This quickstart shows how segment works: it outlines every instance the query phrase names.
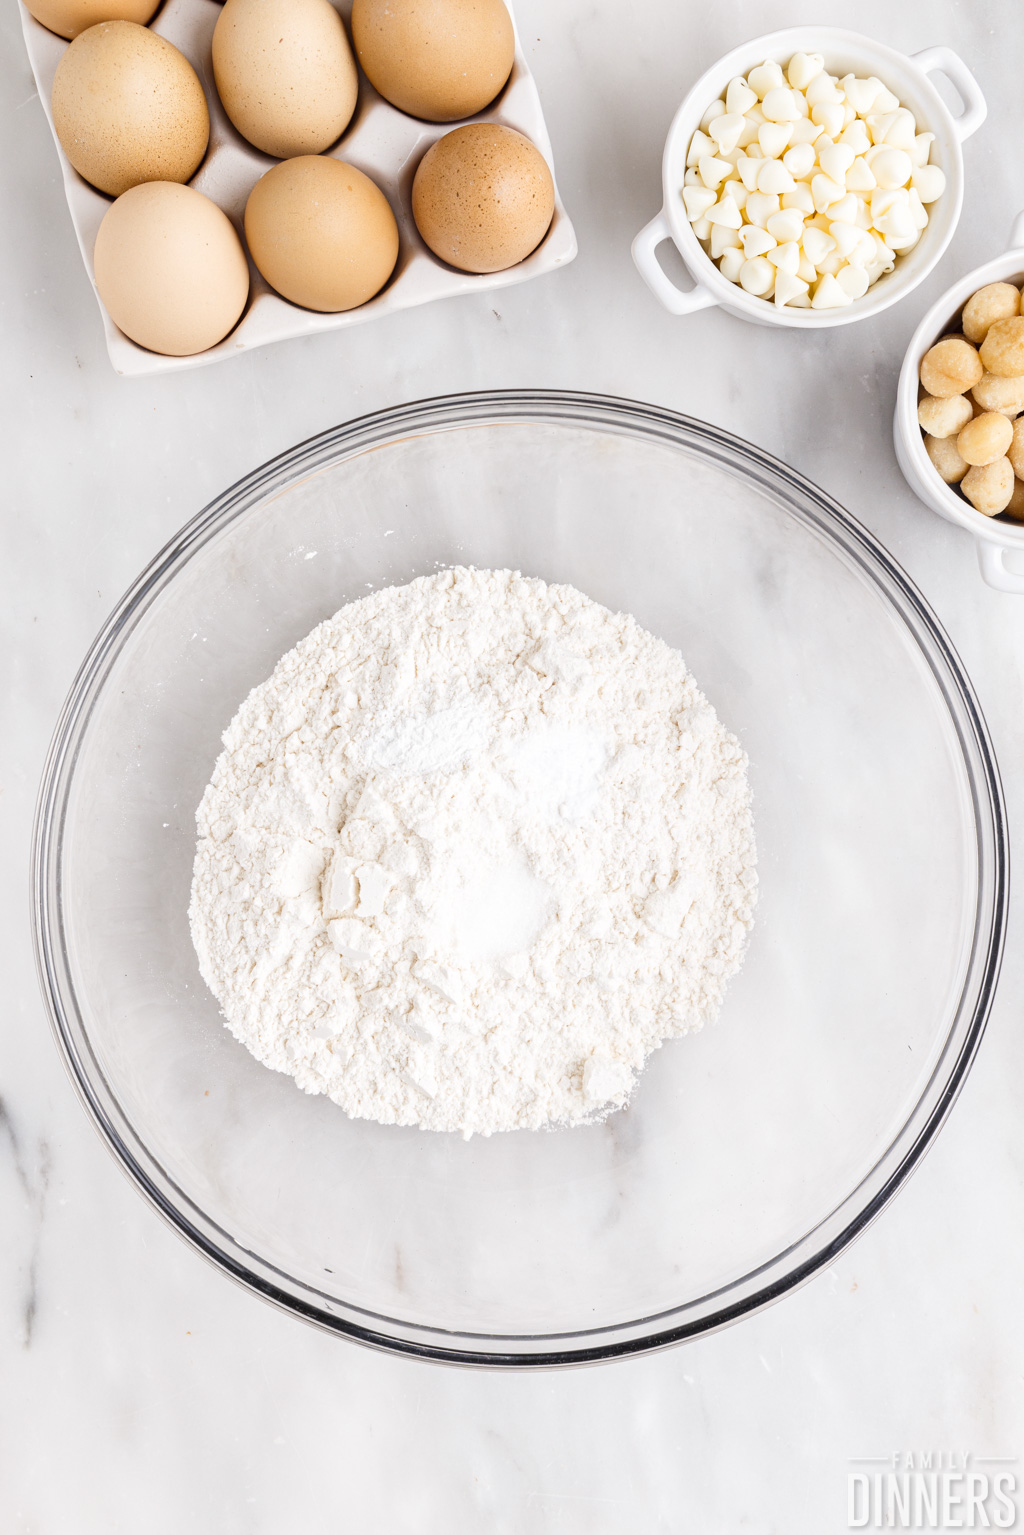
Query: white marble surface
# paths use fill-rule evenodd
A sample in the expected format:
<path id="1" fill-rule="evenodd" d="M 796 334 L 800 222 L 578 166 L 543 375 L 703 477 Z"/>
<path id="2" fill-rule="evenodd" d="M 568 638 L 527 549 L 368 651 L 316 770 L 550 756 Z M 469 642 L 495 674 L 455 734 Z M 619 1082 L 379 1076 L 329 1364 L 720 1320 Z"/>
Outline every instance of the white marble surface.
<path id="1" fill-rule="evenodd" d="M 1019 4 L 864 0 L 858 25 L 906 50 L 948 42 L 972 65 L 992 104 L 989 122 L 968 146 L 964 220 L 942 265 L 923 289 L 879 320 L 818 336 L 773 335 L 709 311 L 683 322 L 667 319 L 632 271 L 629 239 L 658 206 L 660 142 L 685 84 L 729 45 L 795 19 L 783 0 L 656 1 L 628 9 L 605 0 L 519 0 L 522 35 L 543 95 L 564 196 L 581 240 L 578 262 L 562 273 L 499 295 L 440 303 L 347 333 L 284 344 L 181 377 L 124 381 L 113 374 L 64 203 L 55 153 L 29 75 L 13 5 L 0 19 L 5 239 L 0 243 L 4 444 L 0 852 L 0 967 L 6 995 L 0 1131 L 0 1379 L 0 1528 L 39 1535 L 324 1534 L 340 1530 L 545 1532 L 736 1531 L 814 1535 L 845 1529 L 848 1459 L 914 1449 L 1012 1457 L 1024 1451 L 1019 1275 L 1024 1269 L 1024 1204 L 1018 1106 L 1024 1062 L 1018 1003 L 1024 976 L 1016 917 L 989 1034 L 959 1104 L 921 1169 L 874 1228 L 824 1276 L 760 1317 L 697 1345 L 631 1364 L 528 1378 L 457 1373 L 372 1355 L 307 1330 L 232 1287 L 169 1233 L 119 1175 L 75 1102 L 49 1038 L 32 966 L 25 871 L 35 787 L 53 720 L 87 643 L 124 587 L 177 526 L 235 477 L 299 439 L 362 411 L 443 391 L 506 385 L 580 386 L 650 400 L 726 425 L 785 458 L 835 494 L 882 538 L 935 605 L 977 686 L 996 741 L 1014 827 L 1024 808 L 1024 602 L 983 587 L 969 538 L 919 506 L 898 477 L 889 424 L 901 350 L 923 309 L 956 274 L 998 252 L 1024 199 Z M 821 0 L 814 18 L 844 25 L 849 7 Z"/>

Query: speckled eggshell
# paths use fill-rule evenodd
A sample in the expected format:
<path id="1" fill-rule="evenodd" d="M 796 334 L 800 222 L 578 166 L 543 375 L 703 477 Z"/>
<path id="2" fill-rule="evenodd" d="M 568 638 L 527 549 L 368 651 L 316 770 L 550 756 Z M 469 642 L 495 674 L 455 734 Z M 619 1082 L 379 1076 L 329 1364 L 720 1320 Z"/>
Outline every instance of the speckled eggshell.
<path id="1" fill-rule="evenodd" d="M 358 94 L 357 70 L 342 20 L 328 0 L 226 0 L 213 33 L 212 58 L 217 90 L 229 118 L 241 135 L 261 151 L 280 159 L 322 152 L 337 140 L 350 122 Z"/>
<path id="2" fill-rule="evenodd" d="M 252 258 L 264 278 L 281 295 L 297 305 L 320 312 L 339 312 L 363 305 L 383 287 L 394 269 L 399 249 L 398 225 L 387 199 L 372 180 L 354 167 L 330 157 L 308 156 L 290 159 L 270 169 L 252 189 L 245 211 L 245 232 Z"/>
<path id="3" fill-rule="evenodd" d="M 474 115 L 489 105 L 504 87 L 514 62 L 515 41 L 511 18 L 502 0 L 354 0 L 352 15 L 353 39 L 361 66 L 379 93 L 403 112 L 432 121 L 447 122 Z"/>
<path id="4" fill-rule="evenodd" d="M 98 23 L 113 20 L 125 20 L 144 25 L 153 17 L 160 0 L 26 0 L 27 8 L 36 20 L 56 34 L 69 39 Z"/>
<path id="5" fill-rule="evenodd" d="M 153 181 L 188 182 L 206 153 L 210 118 L 201 84 L 189 61 L 170 43 L 138 23 L 119 20 L 94 25 L 72 41 L 59 62 L 52 89 L 52 109 L 57 136 L 73 167 L 93 186 L 116 197 L 137 184 Z"/>
<path id="6" fill-rule="evenodd" d="M 509 128 L 491 123 L 471 124 L 448 133 L 428 150 L 416 171 L 412 192 L 413 217 L 425 242 L 436 255 L 458 269 L 476 273 L 492 273 L 518 264 L 538 246 L 549 229 L 554 209 L 554 188 L 551 173 L 542 155 L 526 137 Z"/>
<path id="7" fill-rule="evenodd" d="M 152 182 L 132 188 L 113 203 L 99 227 L 94 252 L 95 280 L 99 295 L 114 322 L 136 343 L 160 354 L 182 356 L 203 352 L 220 341 L 234 328 L 247 302 L 250 270 L 240 240 L 228 217 L 212 202 L 194 189 L 170 182 Z"/>

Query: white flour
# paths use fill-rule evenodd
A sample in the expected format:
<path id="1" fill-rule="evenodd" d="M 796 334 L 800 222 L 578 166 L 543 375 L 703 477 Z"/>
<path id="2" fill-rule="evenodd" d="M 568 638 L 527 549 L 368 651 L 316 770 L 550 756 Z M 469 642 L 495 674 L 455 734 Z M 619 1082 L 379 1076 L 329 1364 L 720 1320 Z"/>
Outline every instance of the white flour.
<path id="1" fill-rule="evenodd" d="M 678 653 L 622 615 L 614 615 L 574 590 L 503 572 L 454 569 L 350 603 L 306 637 L 247 698 L 231 725 L 201 806 L 190 919 L 200 967 L 234 1034 L 263 1062 L 358 1117 L 467 1134 L 577 1123 L 623 1104 L 647 1055 L 665 1039 L 698 1028 L 716 1013 L 750 928 L 757 880 L 745 756 L 697 688 Z"/>

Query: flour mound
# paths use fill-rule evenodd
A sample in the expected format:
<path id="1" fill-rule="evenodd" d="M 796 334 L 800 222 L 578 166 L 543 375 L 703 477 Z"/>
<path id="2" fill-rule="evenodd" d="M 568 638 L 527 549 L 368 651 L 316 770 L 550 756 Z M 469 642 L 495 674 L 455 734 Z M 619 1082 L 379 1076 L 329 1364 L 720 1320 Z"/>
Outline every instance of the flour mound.
<path id="1" fill-rule="evenodd" d="M 457 568 L 370 595 L 341 609 L 282 658 L 269 680 L 251 692 L 223 737 L 224 747 L 200 806 L 190 921 L 200 968 L 234 1035 L 264 1064 L 291 1075 L 306 1092 L 326 1094 L 352 1116 L 465 1134 L 583 1123 L 624 1104 L 649 1053 L 667 1038 L 696 1030 L 716 1014 L 751 925 L 757 883 L 745 755 L 699 691 L 679 654 L 625 616 L 613 614 L 573 589 L 510 573 Z"/>

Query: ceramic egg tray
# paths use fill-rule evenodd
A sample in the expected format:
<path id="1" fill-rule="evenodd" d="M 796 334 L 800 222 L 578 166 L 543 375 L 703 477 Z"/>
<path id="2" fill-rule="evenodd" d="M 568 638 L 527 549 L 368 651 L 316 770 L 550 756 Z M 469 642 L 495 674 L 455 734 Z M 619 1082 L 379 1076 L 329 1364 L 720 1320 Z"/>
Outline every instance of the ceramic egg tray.
<path id="1" fill-rule="evenodd" d="M 358 102 L 349 128 L 327 153 L 353 165 L 374 180 L 389 200 L 399 225 L 400 249 L 395 271 L 384 290 L 356 310 L 324 315 L 295 306 L 273 292 L 250 261 L 251 286 L 248 304 L 238 325 L 222 342 L 202 353 L 186 357 L 165 357 L 138 346 L 116 327 L 100 303 L 110 360 L 119 374 L 128 375 L 167 373 L 215 362 L 249 349 L 297 336 L 337 330 L 437 299 L 507 286 L 539 276 L 571 261 L 577 250 L 574 230 L 556 190 L 554 218 L 544 241 L 524 262 L 499 273 L 477 275 L 461 272 L 436 258 L 421 239 L 411 214 L 411 184 L 420 159 L 433 142 L 460 124 L 431 124 L 408 116 L 384 101 L 360 72 Z M 277 161 L 255 149 L 237 133 L 224 112 L 215 88 L 211 58 L 212 35 L 221 9 L 213 0 L 166 0 L 150 26 L 187 56 L 202 82 L 210 112 L 210 140 L 206 157 L 189 184 L 222 207 L 243 237 L 242 214 L 252 185 Z M 508 84 L 490 108 L 468 121 L 493 121 L 520 131 L 536 145 L 553 171 L 551 147 L 536 87 L 516 34 L 515 60 Z M 54 134 L 61 162 L 68 204 L 87 270 L 93 279 L 93 249 L 98 228 L 112 200 L 85 182 L 70 165 Z M 55 70 L 68 44 L 37 23 L 22 5 L 23 31 L 39 95 L 53 130 L 50 102 Z M 337 6 L 348 23 L 351 0 Z"/>

